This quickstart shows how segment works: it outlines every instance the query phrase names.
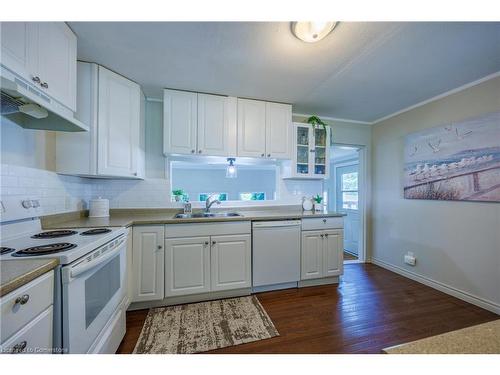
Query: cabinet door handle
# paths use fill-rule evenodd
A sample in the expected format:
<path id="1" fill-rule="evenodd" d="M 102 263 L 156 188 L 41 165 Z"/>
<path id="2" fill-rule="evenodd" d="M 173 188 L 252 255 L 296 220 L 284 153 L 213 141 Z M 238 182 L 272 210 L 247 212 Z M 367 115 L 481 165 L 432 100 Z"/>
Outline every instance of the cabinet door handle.
<path id="1" fill-rule="evenodd" d="M 206 241 L 205 240 L 204 245 L 209 245 L 209 243 L 210 242 Z"/>
<path id="2" fill-rule="evenodd" d="M 271 157 L 271 154 L 267 154 L 267 157 Z"/>
<path id="3" fill-rule="evenodd" d="M 39 84 L 41 82 L 39 77 L 37 76 L 33 76 L 32 79 L 32 81 Z"/>
<path id="4" fill-rule="evenodd" d="M 39 85 L 43 88 L 49 89 L 47 88 L 49 87 L 47 82 L 44 82 Z"/>
<path id="5" fill-rule="evenodd" d="M 216 241 L 212 241 L 212 245 L 215 245 L 216 243 Z"/>
<path id="6" fill-rule="evenodd" d="M 159 250 L 163 249 L 162 248 L 162 245 L 158 245 L 157 248 Z"/>
<path id="7" fill-rule="evenodd" d="M 14 303 L 14 304 L 25 305 L 29 300 L 30 296 L 28 294 L 24 294 L 24 295 L 17 297 Z"/>
<path id="8" fill-rule="evenodd" d="M 11 354 L 15 354 L 22 353 L 26 347 L 27 345 L 27 341 L 23 341 L 13 346 L 11 353 Z"/>
<path id="9" fill-rule="evenodd" d="M 313 153 L 315 152 L 315 149 L 311 149 L 310 152 Z"/>
<path id="10" fill-rule="evenodd" d="M 195 150 L 193 149 L 192 148 L 191 153 L 195 153 Z"/>
<path id="11" fill-rule="evenodd" d="M 325 219 L 323 219 L 323 223 L 326 223 L 328 221 Z"/>
<path id="12" fill-rule="evenodd" d="M 198 153 L 201 154 L 202 152 L 202 150 L 199 150 Z"/>
<path id="13" fill-rule="evenodd" d="M 263 153 L 262 152 L 261 157 L 264 157 L 266 155 Z"/>
<path id="14" fill-rule="evenodd" d="M 320 234 L 320 237 L 323 238 L 324 236 L 324 234 Z"/>

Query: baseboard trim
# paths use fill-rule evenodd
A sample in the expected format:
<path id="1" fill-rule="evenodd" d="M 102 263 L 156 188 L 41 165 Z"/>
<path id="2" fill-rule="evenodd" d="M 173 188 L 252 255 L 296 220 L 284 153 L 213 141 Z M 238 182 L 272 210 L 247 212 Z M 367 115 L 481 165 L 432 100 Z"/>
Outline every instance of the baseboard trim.
<path id="1" fill-rule="evenodd" d="M 332 276 L 334 277 L 329 277 L 314 279 L 300 280 L 298 283 L 298 288 L 307 287 L 325 285 L 334 284 L 338 284 L 340 280 L 339 276 Z"/>
<path id="2" fill-rule="evenodd" d="M 493 302 L 452 287 L 448 285 L 410 271 L 398 266 L 393 265 L 379 259 L 371 258 L 371 263 L 401 275 L 430 287 L 477 306 L 500 315 L 500 305 Z"/>

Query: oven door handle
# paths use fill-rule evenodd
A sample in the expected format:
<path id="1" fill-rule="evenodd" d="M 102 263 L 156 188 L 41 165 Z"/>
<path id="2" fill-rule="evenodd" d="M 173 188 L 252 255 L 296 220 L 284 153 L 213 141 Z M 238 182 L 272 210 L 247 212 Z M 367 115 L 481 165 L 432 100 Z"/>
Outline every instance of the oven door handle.
<path id="1" fill-rule="evenodd" d="M 101 256 L 90 262 L 85 263 L 81 265 L 77 265 L 71 269 L 70 274 L 71 277 L 74 278 L 83 273 L 97 266 L 98 265 L 103 263 L 114 257 L 118 253 L 120 252 L 123 246 L 122 246 L 126 238 L 122 238 L 115 248 L 108 253 Z"/>

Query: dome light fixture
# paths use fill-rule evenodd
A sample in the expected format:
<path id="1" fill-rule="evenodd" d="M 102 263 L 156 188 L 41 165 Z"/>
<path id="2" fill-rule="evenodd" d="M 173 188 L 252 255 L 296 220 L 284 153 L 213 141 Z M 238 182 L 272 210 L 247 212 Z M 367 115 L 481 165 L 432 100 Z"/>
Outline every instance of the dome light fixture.
<path id="1" fill-rule="evenodd" d="M 302 21 L 300 22 L 292 22 L 291 25 L 292 33 L 299 39 L 305 42 L 310 43 L 318 42 L 324 38 L 334 29 L 338 22 L 327 22 L 323 21 L 319 22 L 309 21 Z"/>

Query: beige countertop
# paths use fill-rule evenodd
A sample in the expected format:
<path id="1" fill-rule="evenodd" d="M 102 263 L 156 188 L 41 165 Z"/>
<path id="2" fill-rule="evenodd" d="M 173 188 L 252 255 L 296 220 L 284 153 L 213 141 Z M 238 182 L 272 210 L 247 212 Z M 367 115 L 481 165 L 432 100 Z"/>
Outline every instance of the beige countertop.
<path id="1" fill-rule="evenodd" d="M 494 321 L 461 329 L 404 344 L 383 349 L 384 352 L 390 354 L 500 354 L 500 319 Z"/>
<path id="2" fill-rule="evenodd" d="M 43 229 L 60 228 L 114 227 L 123 226 L 161 224 L 192 223 L 217 222 L 249 220 L 257 221 L 270 220 L 313 218 L 340 217 L 345 214 L 327 211 L 319 212 L 305 211 L 292 205 L 293 208 L 269 207 L 257 208 L 239 208 L 223 210 L 213 210 L 213 212 L 222 212 L 227 211 L 240 213 L 243 216 L 233 217 L 191 218 L 187 219 L 174 219 L 173 216 L 181 211 L 178 209 L 117 209 L 111 210 L 110 217 L 102 218 L 90 218 L 82 216 L 55 215 L 51 217 L 42 218 Z"/>
<path id="3" fill-rule="evenodd" d="M 24 285 L 47 272 L 53 270 L 58 264 L 58 259 L 28 259 L 10 260 L 0 260 L 0 297 L 1 297 Z"/>

